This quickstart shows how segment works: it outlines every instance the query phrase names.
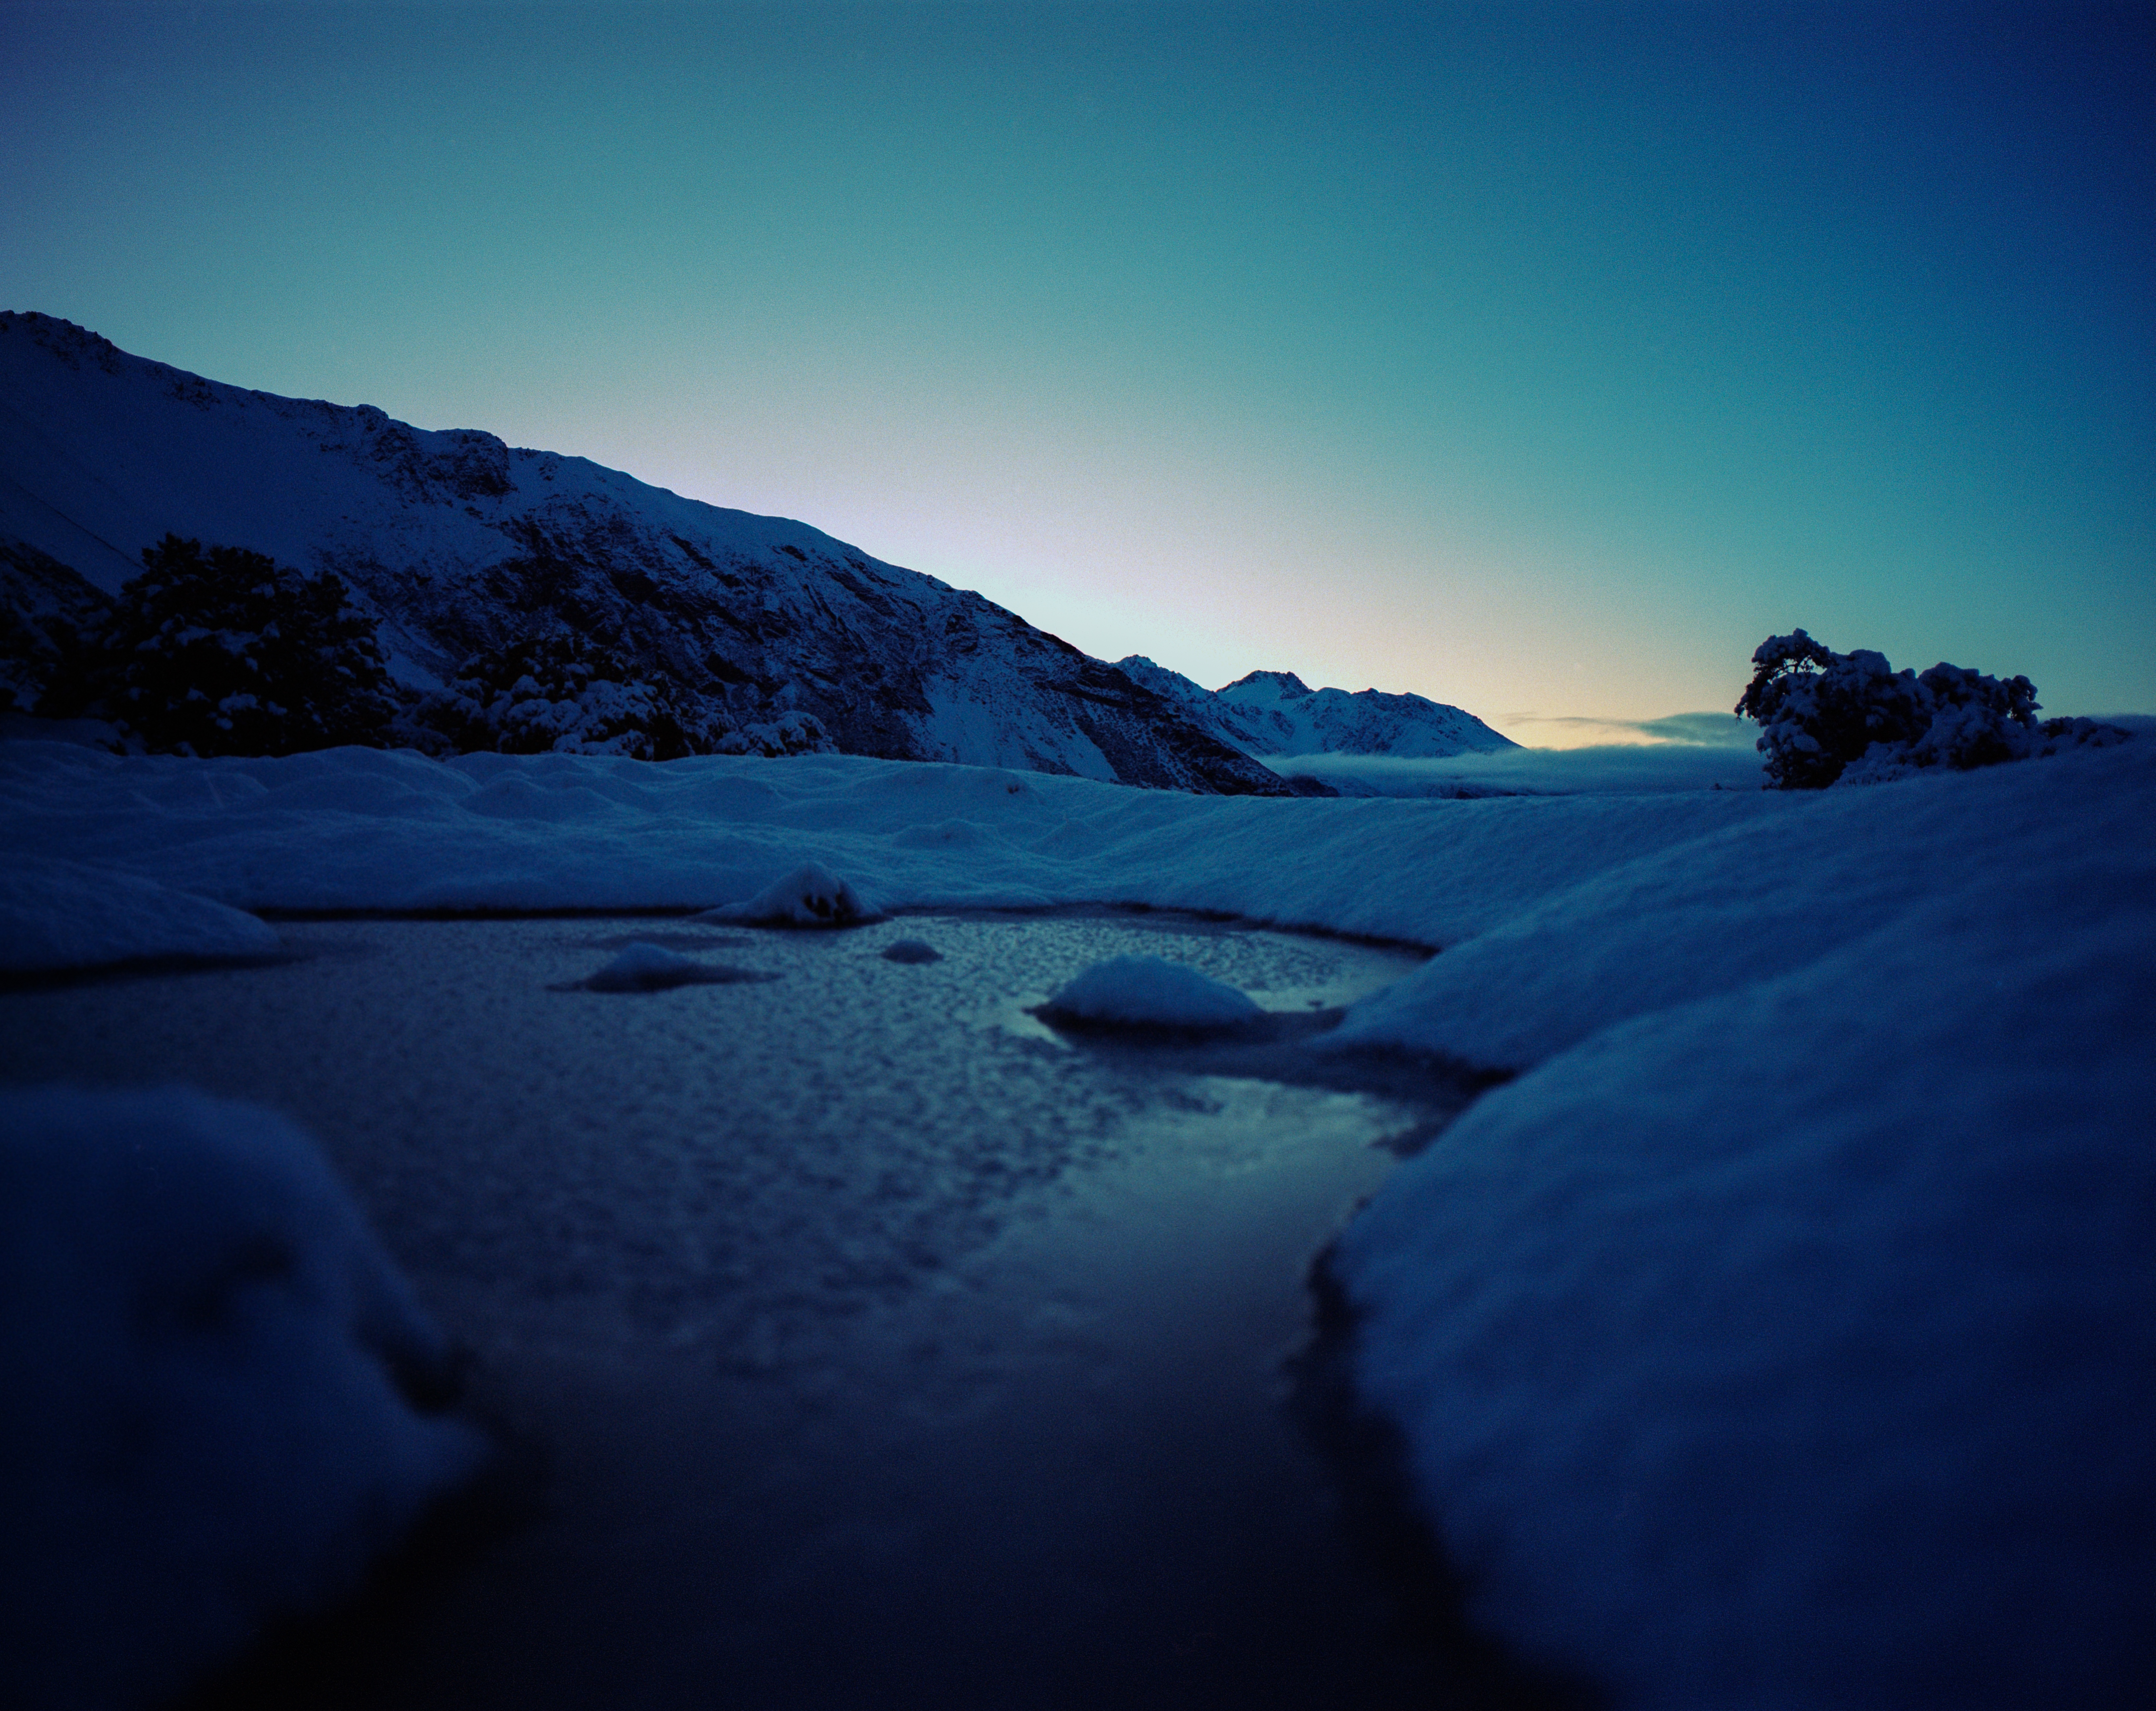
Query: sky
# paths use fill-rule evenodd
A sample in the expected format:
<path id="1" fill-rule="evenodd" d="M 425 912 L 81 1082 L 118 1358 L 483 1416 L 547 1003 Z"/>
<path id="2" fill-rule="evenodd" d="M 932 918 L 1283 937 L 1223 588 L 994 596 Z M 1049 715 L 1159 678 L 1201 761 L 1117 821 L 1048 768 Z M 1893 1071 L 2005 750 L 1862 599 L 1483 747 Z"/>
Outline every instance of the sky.
<path id="1" fill-rule="evenodd" d="M 1799 625 L 1833 646 L 2031 676 L 2050 713 L 2156 711 L 2156 6 L 1609 3 L 1470 5 L 577 3 L 0 4 L 0 306 L 74 320 L 131 351 L 224 381 L 585 456 L 700 500 L 801 519 L 884 558 L 977 590 L 1100 657 L 1141 653 L 1214 687 L 1255 668 L 1459 704 L 1522 742 L 1554 746 L 1679 728 L 1647 722 L 1733 706 L 1759 640 Z"/>

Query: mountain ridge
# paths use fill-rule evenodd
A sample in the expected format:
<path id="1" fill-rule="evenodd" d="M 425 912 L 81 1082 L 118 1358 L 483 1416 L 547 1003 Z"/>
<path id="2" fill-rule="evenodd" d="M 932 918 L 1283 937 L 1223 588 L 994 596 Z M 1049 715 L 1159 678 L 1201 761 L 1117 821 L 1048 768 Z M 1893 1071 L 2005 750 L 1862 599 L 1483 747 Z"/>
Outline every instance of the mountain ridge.
<path id="1" fill-rule="evenodd" d="M 1254 758 L 1342 753 L 1426 758 L 1518 747 L 1464 710 L 1412 694 L 1376 691 L 1312 690 L 1293 672 L 1256 670 L 1214 692 L 1142 655 L 1132 655 L 1117 662 L 1118 668 L 1177 705 L 1186 717 Z"/>
<path id="2" fill-rule="evenodd" d="M 310 573 L 335 573 L 375 621 L 394 677 L 417 691 L 451 687 L 468 658 L 552 638 L 588 638 L 678 691 L 697 747 L 789 723 L 808 743 L 870 756 L 1005 767 L 1219 794 L 1286 794 L 1277 777 L 1121 672 L 976 594 L 879 560 L 804 523 L 706 505 L 580 458 L 511 446 L 484 429 L 416 429 L 372 406 L 344 406 L 235 388 L 125 352 L 95 333 L 49 315 L 0 311 L 0 533 L 110 593 L 141 568 L 136 552 L 168 533 L 259 551 Z"/>
<path id="3" fill-rule="evenodd" d="M 1415 696 L 1310 689 L 1293 672 L 1257 671 L 1214 693 L 1138 655 L 1111 665 L 980 596 L 880 560 L 805 523 L 694 501 L 583 458 L 511 445 L 482 429 L 419 429 L 372 405 L 346 406 L 234 387 L 130 352 L 76 324 L 32 311 L 0 315 L 0 686 L 32 695 L 54 622 L 76 628 L 142 568 L 141 549 L 167 534 L 257 551 L 309 574 L 335 573 L 374 623 L 393 679 L 426 705 L 422 739 L 618 753 L 815 750 L 1065 773 L 1151 788 L 1273 795 L 1291 789 L 1262 759 L 1292 753 L 1445 754 L 1513 745 L 1467 713 Z M 576 694 L 596 675 L 633 681 L 606 706 L 664 706 L 675 749 L 638 748 Z M 539 700 L 504 719 L 510 696 Z M 480 660 L 502 681 L 474 681 Z"/>

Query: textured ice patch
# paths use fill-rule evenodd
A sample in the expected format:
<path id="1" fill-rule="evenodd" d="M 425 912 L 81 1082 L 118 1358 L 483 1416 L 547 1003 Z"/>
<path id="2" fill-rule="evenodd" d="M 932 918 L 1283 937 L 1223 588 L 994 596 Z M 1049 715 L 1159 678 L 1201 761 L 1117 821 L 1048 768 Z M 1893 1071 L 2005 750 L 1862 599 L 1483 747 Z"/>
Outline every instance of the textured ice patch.
<path id="1" fill-rule="evenodd" d="M 131 875 L 64 861 L 16 854 L 0 872 L 0 972 L 26 974 L 92 967 L 136 959 L 187 957 L 208 958 L 264 954 L 278 949 L 276 932 L 254 915 Z"/>
<path id="2" fill-rule="evenodd" d="M 880 918 L 880 913 L 847 881 L 813 861 L 798 866 L 747 901 L 710 911 L 700 919 L 752 925 L 815 927 L 848 927 Z"/>
<path id="3" fill-rule="evenodd" d="M 1242 992 L 1185 965 L 1149 956 L 1121 956 L 1097 963 L 1065 985 L 1041 1011 L 1048 1020 L 1100 1026 L 1209 1029 L 1235 1026 L 1261 1016 L 1260 1006 Z"/>
<path id="4" fill-rule="evenodd" d="M 306 1136 L 267 1111 L 178 1090 L 121 1093 L 53 1089 L 0 1094 L 0 1698 L 15 1705 L 113 1707 L 153 1702 L 245 1643 L 267 1618 L 346 1594 L 428 1502 L 475 1471 L 485 1451 L 477 1432 L 434 1410 L 453 1387 L 449 1354 Z"/>

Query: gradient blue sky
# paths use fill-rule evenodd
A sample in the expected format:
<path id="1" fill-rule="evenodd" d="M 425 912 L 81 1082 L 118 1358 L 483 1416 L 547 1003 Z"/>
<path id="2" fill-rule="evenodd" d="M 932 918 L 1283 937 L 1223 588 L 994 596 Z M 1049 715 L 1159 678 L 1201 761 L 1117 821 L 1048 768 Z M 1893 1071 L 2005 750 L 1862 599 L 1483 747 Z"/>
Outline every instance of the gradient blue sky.
<path id="1" fill-rule="evenodd" d="M 1591 726 L 1733 704 L 1759 639 L 1800 624 L 1833 645 L 2030 675 L 2051 712 L 2156 711 L 2156 25 L 2151 7 L 1610 4 L 1378 7 L 1036 4 L 0 4 L 0 306 L 65 316 L 136 352 L 228 381 L 586 455 L 701 499 L 803 519 L 885 557 L 978 589 L 1098 655 L 1144 652 L 1214 686 L 1258 666 L 1460 703 L 1525 741 L 1579 741 Z"/>

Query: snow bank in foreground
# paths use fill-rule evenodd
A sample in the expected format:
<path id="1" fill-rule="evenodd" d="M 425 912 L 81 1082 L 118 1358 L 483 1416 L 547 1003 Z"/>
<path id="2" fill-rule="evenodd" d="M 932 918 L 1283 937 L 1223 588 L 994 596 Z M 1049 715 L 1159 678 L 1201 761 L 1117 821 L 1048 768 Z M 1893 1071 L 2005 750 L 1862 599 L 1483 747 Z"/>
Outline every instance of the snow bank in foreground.
<path id="1" fill-rule="evenodd" d="M 1043 1010 L 1050 1019 L 1097 1025 L 1204 1030 L 1235 1026 L 1261 1015 L 1260 1007 L 1245 993 L 1189 967 L 1150 956 L 1125 954 L 1096 963 L 1062 987 Z"/>
<path id="2" fill-rule="evenodd" d="M 1814 794 L 1805 813 L 1745 823 L 1645 855 L 1553 892 L 1358 1006 L 1335 1038 L 1342 1044 L 1381 1044 L 1450 1054 L 1492 1066 L 1524 1067 L 1630 1015 L 1748 984 L 1802 965 L 1919 909 L 1952 897 L 1982 894 L 2010 912 L 2044 919 L 2063 889 L 2123 898 L 2156 877 L 2148 854 L 2156 822 L 2156 742 L 2096 755 L 2038 761 L 1859 791 Z M 1940 941 L 1940 979 L 1954 979 L 1953 942 Z"/>
<path id="3" fill-rule="evenodd" d="M 0 973 L 35 973 L 157 958 L 255 956 L 276 950 L 279 942 L 275 931 L 256 917 L 205 898 L 180 892 L 136 876 L 18 852 L 0 870 Z"/>
<path id="4" fill-rule="evenodd" d="M 1514 1642 L 1615 1687 L 1622 1703 L 1660 1706 L 2143 1704 L 2156 1685 L 2156 849 L 2147 763 L 2078 773 L 2041 763 L 1869 793 L 1784 849 L 1733 834 L 1556 903 L 1471 972 L 1512 1038 L 1563 1039 L 1591 1029 L 1594 983 L 1615 981 L 1614 1010 L 1636 1011 L 1482 1100 L 1428 1152 L 1398 1171 L 1341 1241 L 1338 1271 L 1364 1316 L 1358 1373 L 1367 1395 L 1407 1430 L 1417 1492 L 1476 1586 L 1476 1613 Z M 1456 1040 L 1480 1026 L 1466 989 L 1440 983 L 1417 1017 L 1416 976 L 1382 1002 L 1393 1030 Z M 1621 965 L 1668 932 L 1711 995 L 1660 1008 Z M 1582 963 L 1551 984 L 1532 965 L 1571 955 Z M 1712 953 L 1715 926 L 1741 942 L 1734 960 Z"/>
<path id="5" fill-rule="evenodd" d="M 479 1436 L 454 1421 L 426 1416 L 407 1398 L 445 1382 L 447 1353 L 308 1139 L 270 1112 L 180 1092 L 98 1093 L 47 1090 L 0 1094 L 0 1685 L 11 1704 L 94 1708 L 140 1703 L 163 1695 L 244 1642 L 265 1618 L 346 1592 L 429 1498 L 470 1474 L 483 1454 Z"/>

